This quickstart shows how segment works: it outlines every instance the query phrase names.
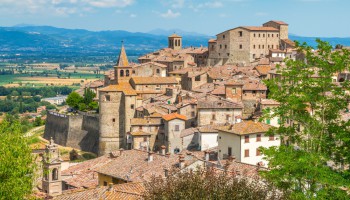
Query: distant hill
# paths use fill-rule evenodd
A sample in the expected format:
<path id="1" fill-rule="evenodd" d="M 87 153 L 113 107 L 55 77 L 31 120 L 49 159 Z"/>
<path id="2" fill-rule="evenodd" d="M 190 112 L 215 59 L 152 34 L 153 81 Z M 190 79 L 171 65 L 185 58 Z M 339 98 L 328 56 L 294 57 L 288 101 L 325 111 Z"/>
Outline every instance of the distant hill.
<path id="1" fill-rule="evenodd" d="M 147 33 L 135 32 L 131 32 L 119 30 L 111 31 L 91 31 L 80 29 L 69 29 L 45 26 L 20 25 L 12 27 L 0 27 L 0 52 L 19 53 L 23 52 L 59 54 L 70 53 L 75 53 L 81 55 L 90 55 L 111 53 L 115 54 L 116 50 L 120 48 L 121 41 L 123 40 L 129 54 L 136 56 L 168 46 L 167 45 L 167 36 L 175 32 L 176 33 L 183 36 L 183 46 L 207 46 L 208 39 L 213 37 L 198 33 L 183 31 L 179 29 L 168 30 L 158 29 L 153 30 Z M 350 46 L 350 38 L 320 38 L 327 41 L 329 41 L 334 47 L 337 43 L 346 46 Z M 290 39 L 308 43 L 314 47 L 316 37 L 303 37 L 291 34 Z"/>

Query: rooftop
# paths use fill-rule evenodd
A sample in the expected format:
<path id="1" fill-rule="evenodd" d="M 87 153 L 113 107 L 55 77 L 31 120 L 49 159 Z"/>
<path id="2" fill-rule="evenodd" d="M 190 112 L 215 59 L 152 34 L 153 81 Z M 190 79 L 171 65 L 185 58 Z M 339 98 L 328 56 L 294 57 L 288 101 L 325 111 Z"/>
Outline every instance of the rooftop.
<path id="1" fill-rule="evenodd" d="M 186 116 L 176 113 L 172 113 L 170 114 L 165 115 L 162 117 L 165 121 L 169 121 L 175 119 L 187 120 Z"/>
<path id="2" fill-rule="evenodd" d="M 250 120 L 248 121 L 242 121 L 242 122 L 231 125 L 219 127 L 218 130 L 221 131 L 235 134 L 240 135 L 244 135 L 258 133 L 264 133 L 268 131 L 272 126 L 264 123 L 251 121 Z"/>
<path id="3" fill-rule="evenodd" d="M 132 77 L 130 81 L 130 82 L 134 82 L 137 85 L 148 85 L 165 84 L 178 84 L 177 80 L 173 77 Z"/>

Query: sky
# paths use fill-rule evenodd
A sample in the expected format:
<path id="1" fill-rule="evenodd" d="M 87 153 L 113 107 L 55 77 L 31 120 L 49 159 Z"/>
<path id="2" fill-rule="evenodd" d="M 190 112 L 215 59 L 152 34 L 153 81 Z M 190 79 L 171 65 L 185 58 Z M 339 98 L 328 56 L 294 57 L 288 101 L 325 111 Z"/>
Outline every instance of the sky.
<path id="1" fill-rule="evenodd" d="M 20 24 L 45 25 L 76 29 L 84 29 L 96 31 L 103 30 L 124 30 L 134 32 L 146 32 L 156 29 L 178 29 L 210 35 L 215 35 L 223 31 L 239 26 L 258 26 L 270 20 L 281 20 L 288 23 L 290 33 L 302 36 L 333 37 L 350 37 L 350 0 L 212 0 L 98 0 L 0 0 L 0 26 L 12 26 Z"/>

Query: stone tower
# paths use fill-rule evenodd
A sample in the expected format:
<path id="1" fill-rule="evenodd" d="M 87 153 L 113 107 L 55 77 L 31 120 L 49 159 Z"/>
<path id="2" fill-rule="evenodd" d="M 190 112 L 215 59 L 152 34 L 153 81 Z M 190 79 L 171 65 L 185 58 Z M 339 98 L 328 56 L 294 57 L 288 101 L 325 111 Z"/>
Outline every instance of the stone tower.
<path id="1" fill-rule="evenodd" d="M 182 48 L 182 37 L 174 33 L 175 34 L 170 35 L 168 38 L 168 47 L 173 49 L 176 50 L 181 50 Z"/>
<path id="2" fill-rule="evenodd" d="M 125 77 L 127 82 L 130 76 L 131 76 L 132 70 L 130 66 L 129 65 L 128 59 L 123 42 L 122 40 L 121 52 L 120 50 L 120 52 L 116 66 L 114 67 L 115 83 L 113 84 L 118 84 L 121 80 L 122 82 Z"/>
<path id="3" fill-rule="evenodd" d="M 61 162 L 59 150 L 57 145 L 56 145 L 51 136 L 50 142 L 46 147 L 45 152 L 43 156 L 43 174 L 42 187 L 43 191 L 51 196 L 54 196 L 62 194 L 62 189 L 61 168 Z"/>

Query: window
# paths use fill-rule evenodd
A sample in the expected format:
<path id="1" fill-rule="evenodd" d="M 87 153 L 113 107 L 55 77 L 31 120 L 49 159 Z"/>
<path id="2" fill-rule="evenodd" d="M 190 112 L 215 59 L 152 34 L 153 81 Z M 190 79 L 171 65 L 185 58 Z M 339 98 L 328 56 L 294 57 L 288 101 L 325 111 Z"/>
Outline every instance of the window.
<path id="1" fill-rule="evenodd" d="M 156 73 L 159 74 L 160 73 L 160 69 L 156 69 Z"/>
<path id="2" fill-rule="evenodd" d="M 249 143 L 249 135 L 245 135 L 245 143 Z"/>
<path id="3" fill-rule="evenodd" d="M 269 141 L 274 141 L 275 139 L 274 140 L 274 135 L 270 135 L 269 137 Z"/>
<path id="4" fill-rule="evenodd" d="M 230 120 L 230 115 L 226 115 L 226 120 Z"/>
<path id="5" fill-rule="evenodd" d="M 107 182 L 105 180 L 103 183 L 104 186 L 107 186 Z"/>
<path id="6" fill-rule="evenodd" d="M 195 81 L 200 81 L 201 80 L 200 75 L 195 77 Z"/>
<path id="7" fill-rule="evenodd" d="M 274 34 L 271 34 L 271 37 L 274 37 Z"/>
<path id="8" fill-rule="evenodd" d="M 216 115 L 214 114 L 212 114 L 212 120 L 215 120 L 216 119 Z"/>
<path id="9" fill-rule="evenodd" d="M 274 47 L 274 45 L 271 45 L 272 50 Z"/>
<path id="10" fill-rule="evenodd" d="M 142 126 L 139 126 L 139 130 L 142 130 Z"/>
<path id="11" fill-rule="evenodd" d="M 277 37 L 279 37 L 278 33 L 276 36 Z"/>
<path id="12" fill-rule="evenodd" d="M 132 74 L 135 74 L 135 70 L 132 70 Z"/>
<path id="13" fill-rule="evenodd" d="M 131 109 L 134 109 L 134 104 L 131 104 Z"/>
<path id="14" fill-rule="evenodd" d="M 225 39 L 225 35 L 223 35 L 223 39 Z"/>
<path id="15" fill-rule="evenodd" d="M 258 37 L 260 37 L 260 34 L 258 34 Z"/>
<path id="16" fill-rule="evenodd" d="M 271 124 L 270 119 L 266 119 L 266 124 L 270 124 L 270 122 Z"/>
<path id="17" fill-rule="evenodd" d="M 239 31 L 239 36 L 242 37 L 243 36 L 243 32 L 241 31 Z"/>
<path id="18" fill-rule="evenodd" d="M 179 131 L 179 125 L 175 125 L 175 131 Z"/>
<path id="19" fill-rule="evenodd" d="M 195 117 L 195 112 L 193 110 L 191 113 L 191 117 Z"/>
<path id="20" fill-rule="evenodd" d="M 105 95 L 105 101 L 110 101 L 110 95 Z"/>
<path id="21" fill-rule="evenodd" d="M 115 122 L 115 118 L 114 119 L 113 117 L 112 122 Z"/>
<path id="22" fill-rule="evenodd" d="M 227 45 L 225 45 L 225 49 L 227 49 Z"/>
<path id="23" fill-rule="evenodd" d="M 254 37 L 256 37 L 256 34 L 254 32 Z"/>
<path id="24" fill-rule="evenodd" d="M 253 54 L 253 59 L 257 58 L 256 57 L 256 54 Z"/>
<path id="25" fill-rule="evenodd" d="M 222 49 L 222 45 L 220 43 L 220 49 Z"/>
<path id="26" fill-rule="evenodd" d="M 268 37 L 270 37 L 270 34 L 268 34 Z"/>
<path id="27" fill-rule="evenodd" d="M 270 47 L 270 45 L 268 45 L 268 50 Z"/>
<path id="28" fill-rule="evenodd" d="M 130 76 L 129 75 L 129 70 L 126 70 L 126 77 Z"/>
<path id="29" fill-rule="evenodd" d="M 232 94 L 236 94 L 236 88 L 232 88 Z M 255 54 L 254 53 L 254 55 L 255 55 Z"/>
<path id="30" fill-rule="evenodd" d="M 246 149 L 244 153 L 244 157 L 249 157 L 249 149 Z"/>
<path id="31" fill-rule="evenodd" d="M 52 180 L 58 180 L 58 169 L 56 168 L 54 168 L 52 172 Z"/>
<path id="32" fill-rule="evenodd" d="M 261 45 L 258 46 L 260 50 L 261 46 Z"/>
<path id="33" fill-rule="evenodd" d="M 228 156 L 232 156 L 232 148 L 230 147 L 228 147 Z"/>
<path id="34" fill-rule="evenodd" d="M 227 57 L 228 56 L 231 54 L 227 53 Z"/>
<path id="35" fill-rule="evenodd" d="M 147 136 L 144 136 L 143 139 L 144 142 L 147 142 Z"/>
<path id="36" fill-rule="evenodd" d="M 257 134 L 256 139 L 257 142 L 260 142 L 261 140 L 261 134 Z"/>
<path id="37" fill-rule="evenodd" d="M 263 37 L 265 37 L 265 34 L 263 34 Z"/>
<path id="38" fill-rule="evenodd" d="M 256 48 L 254 44 L 253 47 L 254 50 Z"/>
<path id="39" fill-rule="evenodd" d="M 262 45 L 263 50 L 264 49 L 264 45 Z"/>
<path id="40" fill-rule="evenodd" d="M 240 43 L 239 48 L 242 49 L 242 44 L 241 45 Z"/>
<path id="41" fill-rule="evenodd" d="M 123 77 L 124 75 L 124 70 L 120 70 L 120 77 Z"/>
<path id="42" fill-rule="evenodd" d="M 193 104 L 191 104 L 191 108 L 194 109 L 195 109 L 195 105 Z"/>
<path id="43" fill-rule="evenodd" d="M 260 156 L 261 154 L 261 152 L 259 148 L 257 148 L 256 151 L 256 156 Z"/>

